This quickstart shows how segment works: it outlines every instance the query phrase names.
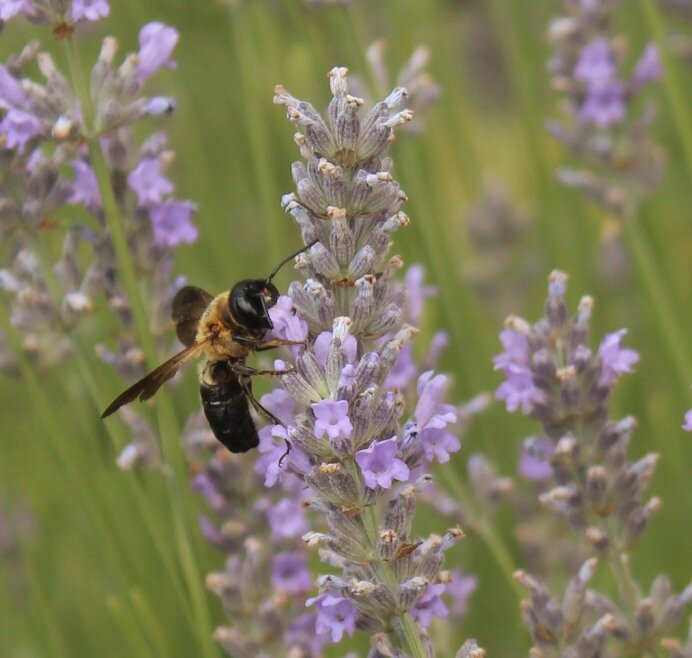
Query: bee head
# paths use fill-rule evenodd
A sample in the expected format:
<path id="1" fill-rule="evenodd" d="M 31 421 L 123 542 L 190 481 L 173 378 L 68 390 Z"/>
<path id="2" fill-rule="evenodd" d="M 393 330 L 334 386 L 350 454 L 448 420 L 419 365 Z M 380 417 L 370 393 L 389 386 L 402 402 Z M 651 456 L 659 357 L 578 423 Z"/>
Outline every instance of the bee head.
<path id="1" fill-rule="evenodd" d="M 274 327 L 268 312 L 269 308 L 275 305 L 279 295 L 277 288 L 267 279 L 247 279 L 237 283 L 231 290 L 228 303 L 231 314 L 234 320 L 243 327 L 253 330 L 268 330 Z"/>

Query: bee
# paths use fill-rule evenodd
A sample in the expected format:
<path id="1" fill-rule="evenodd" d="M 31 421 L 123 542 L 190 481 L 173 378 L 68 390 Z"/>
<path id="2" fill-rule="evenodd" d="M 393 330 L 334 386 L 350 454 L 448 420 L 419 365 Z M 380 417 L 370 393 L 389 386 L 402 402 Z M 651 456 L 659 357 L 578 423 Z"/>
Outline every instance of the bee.
<path id="1" fill-rule="evenodd" d="M 245 364 L 245 359 L 250 353 L 303 343 L 282 339 L 264 340 L 265 333 L 274 327 L 268 310 L 277 303 L 279 293 L 272 280 L 282 266 L 315 244 L 316 240 L 282 260 L 266 279 L 245 279 L 235 284 L 232 289 L 214 296 L 195 286 L 185 286 L 178 291 L 172 301 L 171 314 L 177 337 L 186 348 L 146 375 L 122 393 L 104 410 L 101 417 L 106 418 L 122 406 L 136 399 L 147 400 L 189 360 L 203 355 L 207 358 L 200 369 L 200 392 L 204 414 L 216 438 L 232 453 L 245 452 L 258 446 L 259 440 L 258 433 L 250 413 L 250 405 L 261 415 L 274 424 L 282 423 L 254 397 L 252 390 L 252 375 L 280 376 L 287 370 L 258 370 Z"/>

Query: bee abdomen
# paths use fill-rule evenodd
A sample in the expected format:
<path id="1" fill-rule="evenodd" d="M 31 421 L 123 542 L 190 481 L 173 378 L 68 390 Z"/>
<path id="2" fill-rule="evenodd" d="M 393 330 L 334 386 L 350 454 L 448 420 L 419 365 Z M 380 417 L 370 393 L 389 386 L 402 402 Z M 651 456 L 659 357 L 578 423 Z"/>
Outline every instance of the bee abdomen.
<path id="1" fill-rule="evenodd" d="M 201 383 L 200 390 L 204 413 L 215 436 L 228 450 L 235 453 L 245 452 L 258 446 L 259 440 L 257 431 L 250 413 L 248 401 L 236 374 L 232 370 L 227 362 L 217 362 L 210 365 L 211 371 L 206 374 Z"/>

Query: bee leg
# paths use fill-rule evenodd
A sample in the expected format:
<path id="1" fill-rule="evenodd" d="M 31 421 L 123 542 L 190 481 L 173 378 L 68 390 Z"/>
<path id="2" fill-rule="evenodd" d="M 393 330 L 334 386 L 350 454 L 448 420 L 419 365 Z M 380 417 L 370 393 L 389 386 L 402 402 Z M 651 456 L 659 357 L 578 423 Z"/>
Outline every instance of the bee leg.
<path id="1" fill-rule="evenodd" d="M 274 424 L 285 426 L 284 423 L 262 405 L 254 396 L 249 378 L 239 378 L 244 393 L 257 413 L 264 416 L 268 420 Z M 291 443 L 285 438 L 286 449 L 280 458 L 278 463 L 280 467 L 284 459 L 289 453 L 291 449 Z"/>
<path id="2" fill-rule="evenodd" d="M 254 348 L 254 351 L 264 351 L 277 348 L 283 346 L 299 346 L 305 348 L 307 345 L 306 341 L 295 341 L 280 339 L 273 339 L 261 342 L 259 345 Z"/>
<path id="3" fill-rule="evenodd" d="M 233 371 L 241 377 L 250 376 L 263 376 L 276 377 L 293 372 L 294 368 L 289 365 L 289 367 L 281 370 L 259 370 L 247 365 L 243 363 L 236 362 L 231 365 Z"/>
<path id="4" fill-rule="evenodd" d="M 238 334 L 233 334 L 232 337 L 233 341 L 243 346 L 248 347 L 254 351 L 263 351 L 284 346 L 299 346 L 306 347 L 306 341 L 294 341 L 283 339 L 272 339 L 265 341 L 260 338 L 256 338 Z"/>

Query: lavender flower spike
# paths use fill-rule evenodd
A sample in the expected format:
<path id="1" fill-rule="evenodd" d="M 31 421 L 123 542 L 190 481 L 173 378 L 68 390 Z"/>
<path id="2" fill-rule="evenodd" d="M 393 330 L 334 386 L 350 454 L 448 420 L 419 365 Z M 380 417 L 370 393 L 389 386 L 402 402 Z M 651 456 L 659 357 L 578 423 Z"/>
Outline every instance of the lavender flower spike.
<path id="1" fill-rule="evenodd" d="M 665 575 L 659 575 L 651 586 L 652 594 L 645 597 L 629 570 L 628 551 L 639 538 L 662 503 L 656 496 L 646 500 L 646 490 L 652 479 L 659 456 L 651 453 L 633 462 L 629 460 L 628 448 L 635 425 L 635 418 L 611 419 L 608 404 L 620 376 L 631 372 L 640 355 L 621 345 L 626 329 L 606 335 L 595 355 L 589 345 L 589 325 L 594 302 L 591 297 L 583 297 L 574 316 L 570 317 L 565 300 L 566 274 L 555 271 L 550 276 L 544 316 L 533 325 L 513 318 L 501 336 L 506 351 L 494 359 L 508 380 L 515 376 L 513 368 L 523 367 L 526 385 L 540 394 L 523 412 L 542 423 L 543 436 L 525 440 L 520 469 L 523 476 L 540 483 L 539 502 L 582 537 L 581 553 L 592 553 L 568 585 L 560 604 L 549 595 L 543 584 L 522 571 L 514 576 L 532 595 L 523 605 L 525 619 L 532 632 L 536 652 L 548 655 L 596 655 L 607 641 L 619 644 L 619 654 L 638 653 L 642 647 L 655 646 L 681 616 L 689 598 L 685 593 L 673 595 Z M 609 566 L 620 595 L 615 602 L 596 594 L 586 595 L 586 585 L 595 572 L 596 557 L 603 557 Z M 675 610 L 670 624 L 662 609 Z"/>
<path id="2" fill-rule="evenodd" d="M 297 259 L 297 268 L 305 280 L 289 284 L 289 303 L 275 306 L 274 335 L 285 339 L 297 328 L 291 318 L 298 318 L 306 349 L 293 355 L 290 372 L 281 377 L 281 385 L 294 401 L 294 410 L 285 427 L 276 425 L 266 438 L 285 436 L 293 447 L 279 474 L 275 463 L 284 448 L 279 443 L 262 445 L 263 456 L 258 465 L 268 483 L 307 491 L 310 508 L 326 517 L 326 531 L 308 531 L 302 536 L 307 548 L 319 548 L 323 561 L 337 571 L 317 578 L 319 594 L 307 602 L 318 610 L 314 632 L 326 641 L 337 642 L 360 627 L 373 634 L 371 643 L 389 655 L 432 656 L 435 652 L 426 630 L 433 616 L 446 617 L 449 612 L 442 598 L 451 579 L 449 573 L 441 571 L 444 552 L 463 535 L 458 528 L 422 539 L 410 535 L 417 495 L 433 481 L 425 471 L 433 458 L 444 463 L 460 445 L 451 428 L 457 421 L 456 409 L 444 401 L 449 378 L 429 371 L 418 374 L 408 345 L 418 331 L 405 323 L 404 309 L 412 319 L 420 319 L 422 299 L 433 292 L 422 285 L 420 269 L 414 269 L 406 278 L 413 286 L 407 310 L 407 290 L 395 276 L 403 264 L 399 257 L 387 258 L 394 233 L 410 221 L 400 208 L 407 198 L 392 174 L 392 161 L 386 154 L 396 129 L 412 119 L 412 112 L 400 108 L 407 91 L 398 87 L 384 100 L 365 112 L 362 99 L 350 93 L 346 68 L 334 68 L 330 73 L 331 100 L 325 119 L 310 105 L 277 86 L 274 101 L 286 108 L 288 119 L 298 128 L 295 140 L 305 161 L 292 164 L 295 191 L 283 197 L 283 207 L 299 226 L 305 244 L 317 242 Z M 404 390 L 419 400 L 406 418 Z"/>

